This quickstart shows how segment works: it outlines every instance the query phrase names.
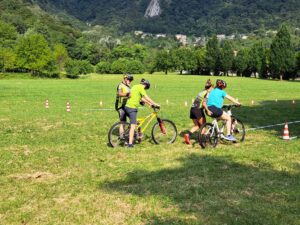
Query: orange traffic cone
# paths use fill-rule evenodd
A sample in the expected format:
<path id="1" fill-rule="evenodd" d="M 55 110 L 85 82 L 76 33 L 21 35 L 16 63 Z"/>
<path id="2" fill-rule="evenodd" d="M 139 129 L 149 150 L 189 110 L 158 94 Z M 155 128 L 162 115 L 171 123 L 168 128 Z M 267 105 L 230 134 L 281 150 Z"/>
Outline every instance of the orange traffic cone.
<path id="1" fill-rule="evenodd" d="M 45 108 L 48 109 L 49 107 L 49 101 L 47 99 L 45 102 Z"/>
<path id="2" fill-rule="evenodd" d="M 66 110 L 67 112 L 71 112 L 71 107 L 69 102 L 67 102 L 66 105 Z"/>
<path id="3" fill-rule="evenodd" d="M 289 124 L 285 123 L 283 135 L 283 140 L 290 140 L 289 134 L 288 125 Z"/>

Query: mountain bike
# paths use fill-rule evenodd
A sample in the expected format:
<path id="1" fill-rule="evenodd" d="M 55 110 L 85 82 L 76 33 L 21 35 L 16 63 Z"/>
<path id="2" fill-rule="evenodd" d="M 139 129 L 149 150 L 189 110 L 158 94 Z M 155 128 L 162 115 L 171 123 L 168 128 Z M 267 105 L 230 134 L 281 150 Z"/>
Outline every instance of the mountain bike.
<path id="1" fill-rule="evenodd" d="M 198 139 L 199 143 L 202 148 L 205 148 L 209 146 L 213 147 L 213 148 L 217 146 L 219 138 L 221 140 L 225 140 L 224 129 L 226 129 L 226 122 L 222 120 L 218 120 L 216 117 L 211 123 L 204 123 L 200 128 L 199 134 L 198 135 Z M 237 105 L 223 105 L 222 109 L 229 115 L 231 116 L 232 123 L 231 126 L 231 134 L 235 136 L 236 140 L 235 143 L 238 142 L 243 142 L 245 139 L 245 129 L 244 125 L 241 120 L 240 120 L 233 115 L 231 109 L 236 107 L 240 107 Z"/>
<path id="2" fill-rule="evenodd" d="M 177 135 L 177 129 L 175 124 L 171 120 L 165 119 L 161 119 L 158 115 L 160 108 L 158 107 L 152 107 L 153 112 L 144 118 L 137 118 L 137 125 L 135 129 L 134 136 L 134 141 L 139 143 L 143 140 L 145 130 L 149 127 L 150 124 L 155 118 L 157 121 L 152 127 L 151 135 L 152 139 L 155 144 L 163 144 L 161 143 L 171 144 L 175 142 Z M 110 129 L 108 135 L 108 139 L 109 143 L 112 147 L 123 146 L 127 144 L 129 140 L 129 136 L 130 124 L 127 122 L 116 122 Z M 120 132 L 122 129 L 123 133 Z"/>

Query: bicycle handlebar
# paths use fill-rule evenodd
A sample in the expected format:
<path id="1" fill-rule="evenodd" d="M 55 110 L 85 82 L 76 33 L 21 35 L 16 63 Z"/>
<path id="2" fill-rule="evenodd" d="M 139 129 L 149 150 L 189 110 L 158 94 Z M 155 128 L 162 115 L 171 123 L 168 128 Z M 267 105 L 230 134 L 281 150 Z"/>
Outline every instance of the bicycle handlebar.
<path id="1" fill-rule="evenodd" d="M 232 108 L 239 107 L 241 107 L 241 105 L 233 104 L 226 104 L 222 106 L 222 109 L 229 110 Z"/>
<path id="2" fill-rule="evenodd" d="M 156 105 L 151 105 L 151 108 L 155 111 L 159 111 L 160 110 L 160 106 Z"/>

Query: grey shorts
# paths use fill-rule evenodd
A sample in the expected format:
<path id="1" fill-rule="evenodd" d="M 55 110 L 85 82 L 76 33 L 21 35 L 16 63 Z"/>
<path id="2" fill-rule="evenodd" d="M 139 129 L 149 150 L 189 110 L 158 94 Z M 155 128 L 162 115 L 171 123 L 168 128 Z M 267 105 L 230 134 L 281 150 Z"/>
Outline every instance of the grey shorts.
<path id="1" fill-rule="evenodd" d="M 130 108 L 125 106 L 125 110 L 126 116 L 128 116 L 130 120 L 130 124 L 136 124 L 137 122 L 137 114 L 138 110 L 134 108 Z"/>
<path id="2" fill-rule="evenodd" d="M 121 108 L 117 110 L 118 114 L 119 114 L 119 118 L 121 122 L 126 122 L 126 113 L 124 109 L 125 108 Z"/>

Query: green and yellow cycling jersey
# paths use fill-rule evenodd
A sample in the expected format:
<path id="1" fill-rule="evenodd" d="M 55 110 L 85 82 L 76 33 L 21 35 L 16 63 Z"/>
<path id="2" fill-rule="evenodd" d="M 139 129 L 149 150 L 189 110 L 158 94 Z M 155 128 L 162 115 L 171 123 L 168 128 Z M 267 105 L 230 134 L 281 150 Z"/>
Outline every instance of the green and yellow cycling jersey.
<path id="1" fill-rule="evenodd" d="M 126 105 L 126 107 L 133 108 L 138 108 L 139 105 L 142 97 L 147 96 L 146 92 L 144 88 L 144 85 L 140 84 L 139 84 L 132 86 L 130 93 L 131 91 L 130 97 L 127 102 Z"/>
<path id="2" fill-rule="evenodd" d="M 126 94 L 130 92 L 130 87 L 123 83 L 120 83 L 117 87 L 117 93 L 115 105 L 116 110 L 117 110 L 125 106 L 128 98 L 127 97 L 123 97 L 119 96 L 119 94 L 120 92 Z"/>
<path id="3" fill-rule="evenodd" d="M 192 105 L 192 108 L 203 108 L 203 106 L 202 105 L 204 100 L 208 93 L 208 91 L 206 90 L 202 90 L 204 91 L 199 92 L 194 101 Z"/>

